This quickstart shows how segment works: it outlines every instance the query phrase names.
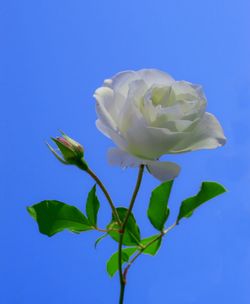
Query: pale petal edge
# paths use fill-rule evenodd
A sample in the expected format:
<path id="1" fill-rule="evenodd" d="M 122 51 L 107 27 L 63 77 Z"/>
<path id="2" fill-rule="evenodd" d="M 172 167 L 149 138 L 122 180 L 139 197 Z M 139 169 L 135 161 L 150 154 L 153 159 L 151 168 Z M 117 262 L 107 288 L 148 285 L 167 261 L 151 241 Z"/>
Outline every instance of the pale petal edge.
<path id="1" fill-rule="evenodd" d="M 142 164 L 145 164 L 145 162 L 141 159 L 135 157 L 120 149 L 116 148 L 110 148 L 108 151 L 107 155 L 109 164 L 113 166 L 119 166 L 123 168 L 132 167 L 137 167 Z"/>
<path id="2" fill-rule="evenodd" d="M 198 150 L 205 149 L 214 149 L 223 146 L 226 142 L 226 138 L 224 134 L 223 130 L 218 120 L 213 114 L 206 112 L 202 119 L 193 132 L 190 132 L 188 136 L 182 140 L 179 144 L 172 148 L 168 153 L 172 154 L 173 153 L 180 153 Z"/>
<path id="3" fill-rule="evenodd" d="M 123 168 L 132 167 L 132 168 L 140 166 L 142 164 L 146 165 L 149 172 L 151 174 L 156 178 L 162 182 L 176 178 L 179 174 L 180 172 L 180 168 L 176 163 L 170 162 L 164 162 L 148 160 L 138 158 L 131 155 L 126 152 L 121 150 L 117 148 L 110 148 L 108 151 L 108 161 L 110 165 L 115 166 L 119 166 Z"/>
<path id="4" fill-rule="evenodd" d="M 181 169 L 176 163 L 170 162 L 150 161 L 147 166 L 149 173 L 153 175 L 154 177 L 163 182 L 166 181 L 175 179 L 179 174 Z"/>

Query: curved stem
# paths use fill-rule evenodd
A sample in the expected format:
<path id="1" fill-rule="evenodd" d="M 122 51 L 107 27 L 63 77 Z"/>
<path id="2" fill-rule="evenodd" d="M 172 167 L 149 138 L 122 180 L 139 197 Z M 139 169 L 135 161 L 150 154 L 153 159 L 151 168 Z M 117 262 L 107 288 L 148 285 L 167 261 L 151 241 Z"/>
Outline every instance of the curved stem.
<path id="1" fill-rule="evenodd" d="M 139 169 L 136 185 L 132 196 L 128 210 L 122 226 L 124 228 L 121 230 L 124 230 L 130 215 L 132 210 L 138 193 L 141 183 L 143 175 L 144 169 L 144 165 L 141 165 Z"/>
<path id="2" fill-rule="evenodd" d="M 178 224 L 176 221 L 174 224 L 173 224 L 168 228 L 163 231 L 154 239 L 145 245 L 131 260 L 126 267 L 124 271 L 124 272 L 123 276 L 126 281 L 126 278 L 128 271 L 131 266 L 135 261 L 143 252 L 145 250 L 155 242 L 161 238 L 162 238 Z"/>
<path id="3" fill-rule="evenodd" d="M 123 222 L 121 226 L 120 237 L 119 239 L 118 256 L 119 276 L 120 280 L 120 295 L 119 304 L 123 304 L 126 281 L 122 270 L 122 247 L 124 235 L 124 233 L 128 220 L 133 208 L 142 180 L 144 169 L 144 165 L 140 165 L 140 166 L 136 183 L 135 187 L 129 206 L 127 213 Z"/>
<path id="4" fill-rule="evenodd" d="M 119 304 L 123 304 L 125 288 L 126 283 L 123 275 L 122 264 L 122 245 L 123 237 L 124 233 L 121 233 L 120 235 L 118 249 L 118 269 L 119 273 L 120 287 L 120 291 Z"/>
<path id="5" fill-rule="evenodd" d="M 112 210 L 114 216 L 119 225 L 123 225 L 122 224 L 120 220 L 119 216 L 111 198 L 107 190 L 104 185 L 101 181 L 96 175 L 90 168 L 87 168 L 86 171 L 96 182 L 99 186 L 103 192 L 107 199 Z"/>

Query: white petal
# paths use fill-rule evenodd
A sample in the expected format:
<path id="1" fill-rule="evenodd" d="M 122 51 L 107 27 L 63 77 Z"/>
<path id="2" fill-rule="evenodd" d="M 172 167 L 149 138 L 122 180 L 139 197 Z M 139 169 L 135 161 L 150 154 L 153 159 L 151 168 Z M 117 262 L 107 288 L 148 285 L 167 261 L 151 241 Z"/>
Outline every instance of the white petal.
<path id="1" fill-rule="evenodd" d="M 140 166 L 142 164 L 147 165 L 148 170 L 152 175 L 158 179 L 158 180 L 163 181 L 171 180 L 178 176 L 178 175 L 180 171 L 180 167 L 176 164 L 172 162 L 168 162 L 152 161 L 138 158 L 131 155 L 126 152 L 116 148 L 110 148 L 108 151 L 108 160 L 109 164 L 115 166 L 119 166 L 123 168 L 132 167 L 132 168 Z"/>
<path id="2" fill-rule="evenodd" d="M 186 134 L 182 132 L 171 132 L 170 130 L 163 128 L 159 128 L 149 127 L 141 120 L 135 120 L 134 122 L 124 135 L 125 138 L 128 143 L 128 147 L 127 151 L 132 154 L 137 156 L 137 157 L 154 160 L 167 153 L 181 141 Z"/>
<path id="3" fill-rule="evenodd" d="M 169 180 L 171 180 L 178 176 L 180 171 L 180 167 L 175 163 L 171 162 L 149 161 L 147 166 L 150 173 L 159 180 L 163 182 Z"/>
<path id="4" fill-rule="evenodd" d="M 114 130 L 108 127 L 104 124 L 103 123 L 99 118 L 96 122 L 96 126 L 98 129 L 100 131 L 109 138 L 112 139 L 114 143 L 122 149 L 126 149 L 127 147 L 127 143 L 120 133 L 120 132 Z"/>
<path id="5" fill-rule="evenodd" d="M 107 87 L 100 87 L 97 89 L 96 90 L 94 94 L 94 97 L 97 101 L 98 102 L 103 104 L 108 111 L 112 110 L 113 107 L 115 103 L 114 100 L 114 94 L 113 90 Z"/>
<path id="6" fill-rule="evenodd" d="M 102 105 L 110 115 L 112 118 L 116 123 L 119 121 L 119 117 L 121 110 L 124 105 L 126 101 L 125 97 L 118 92 L 114 91 L 110 88 L 105 86 L 97 89 L 94 94 L 94 97 L 98 103 L 102 104 Z"/>
<path id="7" fill-rule="evenodd" d="M 111 88 L 115 91 L 117 91 L 121 93 L 124 97 L 126 97 L 129 89 L 129 85 L 131 81 L 143 79 L 146 82 L 149 87 L 155 84 L 160 85 L 166 85 L 170 84 L 174 82 L 174 79 L 169 75 L 168 74 L 156 69 L 140 69 L 142 70 L 135 71 L 131 70 L 125 71 L 118 73 L 111 78 L 104 81 L 104 86 Z"/>
<path id="8" fill-rule="evenodd" d="M 115 166 L 119 166 L 123 168 L 130 167 L 137 167 L 143 163 L 144 161 L 141 159 L 134 157 L 131 155 L 117 148 L 110 148 L 108 151 L 108 160 L 109 164 Z"/>
<path id="9" fill-rule="evenodd" d="M 106 86 L 112 89 L 116 92 L 118 92 L 124 96 L 125 97 L 126 97 L 129 89 L 129 85 L 131 81 L 138 79 L 138 77 L 135 71 L 129 70 L 127 71 L 123 71 L 116 74 L 110 79 L 105 80 L 104 82 L 104 86 Z"/>
<path id="10" fill-rule="evenodd" d="M 142 80 L 135 80 L 130 83 L 129 87 L 128 96 L 126 100 L 126 102 L 120 113 L 120 116 L 118 121 L 120 132 L 125 133 L 134 123 L 134 121 L 139 121 L 137 120 L 142 119 L 142 115 L 140 111 L 139 110 L 141 98 L 146 90 L 147 88 L 145 82 Z"/>
<path id="11" fill-rule="evenodd" d="M 96 111 L 99 117 L 103 124 L 112 129 L 116 130 L 117 128 L 116 122 L 112 116 L 112 110 L 111 112 L 113 101 L 113 92 L 110 88 L 104 87 L 98 88 L 95 92 L 94 96 L 96 100 Z"/>
<path id="12" fill-rule="evenodd" d="M 180 99 L 189 100 L 193 100 L 195 96 L 196 100 L 197 98 L 197 94 L 199 98 L 200 96 L 200 86 L 198 90 L 197 88 L 199 87 L 194 85 L 193 84 L 186 81 L 176 81 L 173 85 L 172 87 L 173 91 L 178 98 L 178 100 Z"/>
<path id="13" fill-rule="evenodd" d="M 137 73 L 139 77 L 137 78 L 143 79 L 147 84 L 150 87 L 156 84 L 157 85 L 168 85 L 172 84 L 175 80 L 168 74 L 162 71 L 155 69 L 142 69 L 138 71 L 137 72 Z"/>
<path id="14" fill-rule="evenodd" d="M 192 131 L 183 134 L 186 134 L 181 141 L 168 152 L 171 153 L 178 153 L 191 151 L 203 149 L 213 149 L 222 146 L 226 143 L 226 139 L 224 135 L 223 130 L 220 124 L 214 115 L 209 113 L 205 113 L 203 117 L 199 123 L 195 127 Z"/>
<path id="15" fill-rule="evenodd" d="M 106 136 L 106 137 L 111 138 L 110 133 L 110 128 L 109 128 L 105 125 L 104 125 L 100 119 L 97 119 L 96 122 L 96 126 L 98 130 Z"/>

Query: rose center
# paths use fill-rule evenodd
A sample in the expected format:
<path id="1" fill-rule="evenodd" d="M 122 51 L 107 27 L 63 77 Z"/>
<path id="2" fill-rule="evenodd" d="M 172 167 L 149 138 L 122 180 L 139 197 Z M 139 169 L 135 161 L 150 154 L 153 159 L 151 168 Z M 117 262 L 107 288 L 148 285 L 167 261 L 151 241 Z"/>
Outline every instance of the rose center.
<path id="1" fill-rule="evenodd" d="M 166 86 L 164 87 L 155 87 L 151 89 L 151 100 L 153 105 L 156 106 L 160 105 L 163 107 L 167 107 L 173 105 L 174 101 L 174 93 L 171 86 L 166 87 Z"/>

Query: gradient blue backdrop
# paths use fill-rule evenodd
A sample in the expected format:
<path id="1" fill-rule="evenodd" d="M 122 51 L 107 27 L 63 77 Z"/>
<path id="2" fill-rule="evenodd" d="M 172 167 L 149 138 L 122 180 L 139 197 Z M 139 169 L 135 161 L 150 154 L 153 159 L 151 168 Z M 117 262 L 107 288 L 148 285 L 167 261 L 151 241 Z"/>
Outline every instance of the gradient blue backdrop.
<path id="1" fill-rule="evenodd" d="M 59 199 L 83 208 L 88 191 L 94 182 L 75 168 L 62 166 L 47 150 L 44 143 L 50 136 L 56 135 L 58 127 L 77 139 L 85 145 L 87 159 L 103 180 L 118 204 L 127 204 L 136 176 L 136 171 L 110 168 L 106 161 L 106 150 L 113 144 L 95 129 L 96 118 L 92 94 L 104 79 L 121 70 L 154 67 L 168 72 L 179 80 L 186 80 L 203 85 L 208 99 L 208 110 L 216 115 L 223 125 L 228 141 L 225 147 L 211 151 L 203 151 L 169 157 L 183 167 L 180 177 L 176 180 L 170 204 L 172 211 L 170 222 L 174 220 L 181 199 L 196 193 L 202 180 L 218 180 L 230 190 L 227 194 L 215 199 L 198 210 L 191 219 L 183 221 L 166 239 L 159 254 L 154 258 L 146 256 L 141 258 L 129 274 L 126 303 L 217 304 L 250 304 L 250 203 L 249 199 L 250 179 L 249 163 L 250 65 L 249 55 L 250 49 L 250 1 L 217 0 L 203 1 L 195 0 L 101 1 L 67 0 L 19 1 L 1 1 L 0 12 L 1 47 L 0 53 L 1 147 L 1 198 L 0 303 L 5 304 L 94 304 L 117 303 L 118 291 L 118 278 L 110 279 L 105 272 L 105 262 L 116 249 L 116 244 L 110 240 L 104 240 L 96 251 L 93 244 L 97 234 L 93 232 L 77 235 L 64 232 L 50 238 L 38 233 L 37 227 L 26 211 L 26 206 L 44 199 Z M 146 217 L 149 193 L 159 183 L 147 174 L 134 211 L 145 237 L 154 232 Z M 101 194 L 102 201 L 100 225 L 104 225 L 109 219 L 110 212 Z"/>

